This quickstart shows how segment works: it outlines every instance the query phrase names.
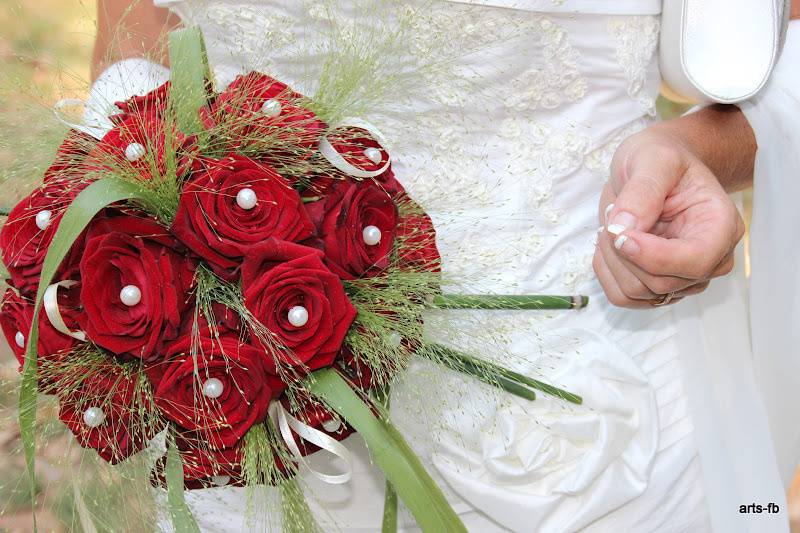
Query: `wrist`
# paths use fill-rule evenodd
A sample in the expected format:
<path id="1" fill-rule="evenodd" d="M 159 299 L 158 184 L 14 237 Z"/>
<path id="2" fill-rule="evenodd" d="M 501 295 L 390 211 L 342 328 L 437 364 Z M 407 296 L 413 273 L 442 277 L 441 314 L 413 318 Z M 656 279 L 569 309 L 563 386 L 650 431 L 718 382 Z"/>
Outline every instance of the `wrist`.
<path id="1" fill-rule="evenodd" d="M 712 105 L 680 117 L 655 124 L 648 129 L 654 134 L 663 135 L 677 143 L 692 156 L 711 170 L 725 189 L 730 192 L 744 189 L 751 186 L 757 145 L 753 131 L 747 119 L 738 107 L 729 105 Z"/>

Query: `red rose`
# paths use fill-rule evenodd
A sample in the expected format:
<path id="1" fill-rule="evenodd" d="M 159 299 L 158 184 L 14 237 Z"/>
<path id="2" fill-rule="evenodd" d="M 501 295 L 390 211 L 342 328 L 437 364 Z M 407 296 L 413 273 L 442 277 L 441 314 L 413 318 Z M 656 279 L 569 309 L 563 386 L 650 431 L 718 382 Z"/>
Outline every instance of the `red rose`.
<path id="1" fill-rule="evenodd" d="M 26 295 L 33 295 L 36 291 L 39 282 L 42 266 L 51 242 L 64 212 L 77 194 L 77 189 L 65 189 L 64 184 L 50 183 L 36 189 L 12 209 L 5 224 L 0 231 L 0 246 L 2 250 L 3 260 L 11 276 L 11 285 Z M 60 275 L 74 267 L 74 256 L 68 256 L 62 263 Z"/>
<path id="2" fill-rule="evenodd" d="M 86 169 L 83 163 L 87 155 L 97 143 L 95 139 L 87 134 L 71 129 L 57 151 L 54 163 L 45 171 L 43 180 L 45 184 L 55 181 L 60 182 L 64 188 L 76 187 L 77 183 L 86 179 Z"/>
<path id="3" fill-rule="evenodd" d="M 238 140 L 229 146 L 229 150 L 238 150 L 244 145 L 251 145 L 270 153 L 268 159 L 274 162 L 280 162 L 287 158 L 286 164 L 291 164 L 291 160 L 310 155 L 312 149 L 316 147 L 325 125 L 315 114 L 304 106 L 304 97 L 293 91 L 286 85 L 266 75 L 254 71 L 236 78 L 211 106 L 212 124 L 223 125 L 231 133 L 229 137 Z"/>
<path id="4" fill-rule="evenodd" d="M 85 312 L 80 318 L 80 324 L 90 340 L 116 354 L 149 360 L 159 357 L 163 343 L 175 338 L 179 330 L 182 314 L 193 305 L 189 292 L 193 282 L 195 263 L 179 250 L 177 242 L 168 234 L 167 230 L 151 219 L 132 216 L 118 216 L 94 220 L 87 232 L 85 248 L 80 267 L 82 280 L 81 297 Z"/>
<path id="5" fill-rule="evenodd" d="M 304 209 L 300 197 L 287 181 L 270 167 L 241 156 L 230 156 L 218 161 L 213 161 L 208 167 L 192 176 L 182 192 L 172 231 L 183 243 L 208 263 L 217 274 L 227 280 L 236 279 L 242 259 L 248 248 L 270 237 L 291 241 L 302 241 L 313 233 L 314 227 Z"/>
<path id="6" fill-rule="evenodd" d="M 150 115 L 159 119 L 163 119 L 168 103 L 171 85 L 169 81 L 144 95 L 136 95 L 124 101 L 114 103 L 121 113 L 113 116 L 112 118 L 115 122 L 119 123 L 132 116 Z"/>
<path id="7" fill-rule="evenodd" d="M 347 332 L 356 315 L 356 310 L 347 298 L 341 280 L 323 264 L 321 252 L 308 247 L 274 239 L 270 239 L 252 248 L 248 253 L 242 266 L 242 287 L 245 304 L 255 318 L 275 335 L 277 341 L 290 350 L 291 354 L 283 354 L 281 362 L 292 367 L 303 365 L 310 370 L 330 366 L 338 353 Z M 261 342 L 254 332 L 253 338 Z M 269 354 L 272 347 L 265 346 Z"/>
<path id="8" fill-rule="evenodd" d="M 154 436 L 157 431 L 152 421 L 144 418 L 143 413 L 148 410 L 150 405 L 144 392 L 138 383 L 138 376 L 129 376 L 113 365 L 109 365 L 101 370 L 93 371 L 88 376 L 83 376 L 59 395 L 59 418 L 72 432 L 83 447 L 95 449 L 102 458 L 113 464 L 120 462 L 143 448 L 146 441 Z"/>
<path id="9" fill-rule="evenodd" d="M 367 363 L 356 357 L 348 347 L 344 345 L 340 359 L 341 361 L 340 365 L 344 375 L 351 383 L 364 390 L 368 390 L 376 385 L 376 377 L 372 368 Z"/>
<path id="10" fill-rule="evenodd" d="M 307 210 L 316 226 L 326 261 L 332 271 L 344 279 L 354 279 L 364 276 L 373 276 L 379 274 L 388 267 L 398 222 L 397 208 L 388 193 L 373 180 L 366 180 L 361 182 L 339 181 L 333 185 L 331 193 L 323 199 L 306 205 Z M 368 241 L 367 234 L 371 229 L 374 233 L 373 238 L 377 235 L 377 240 Z"/>
<path id="11" fill-rule="evenodd" d="M 20 370 L 24 364 L 24 358 L 34 310 L 34 303 L 19 296 L 9 288 L 3 298 L 3 304 L 0 310 L 0 325 L 8 343 L 20 364 Z M 73 338 L 60 332 L 53 328 L 46 316 L 45 311 L 41 310 L 39 316 L 39 329 L 37 347 L 39 361 L 52 359 L 71 350 L 75 345 L 77 341 Z M 75 329 L 74 316 L 66 310 L 67 306 L 61 305 L 62 315 L 68 327 Z M 64 304 L 69 295 L 67 291 L 62 289 L 59 293 L 59 303 Z"/>
<path id="12" fill-rule="evenodd" d="M 240 486 L 244 484 L 242 469 L 243 452 L 240 445 L 225 449 L 217 450 L 208 447 L 205 442 L 192 437 L 179 434 L 176 439 L 176 444 L 182 460 L 185 488 L 194 489 L 218 486 Z"/>
<path id="13" fill-rule="evenodd" d="M 91 151 L 87 157 L 87 168 L 96 172 L 109 172 L 148 181 L 158 176 L 164 176 L 168 170 L 167 151 L 167 142 L 175 160 L 177 176 L 183 176 L 188 170 L 193 153 L 197 149 L 194 136 L 187 137 L 173 126 L 168 139 L 166 133 L 167 123 L 154 113 L 131 113 L 117 116 L 118 122 Z"/>
<path id="14" fill-rule="evenodd" d="M 401 218 L 397 231 L 398 253 L 400 260 L 407 265 L 432 272 L 441 272 L 441 259 L 436 243 L 436 233 L 432 222 L 429 216 L 419 209 Z"/>
<path id="15" fill-rule="evenodd" d="M 216 338 L 200 336 L 194 359 L 191 355 L 193 337 L 189 336 L 183 338 L 171 345 L 167 354 L 170 360 L 159 383 L 154 396 L 156 404 L 165 416 L 183 428 L 196 434 L 198 439 L 217 449 L 229 448 L 235 445 L 253 425 L 262 421 L 266 418 L 270 401 L 282 393 L 283 385 L 275 376 L 275 367 L 261 350 L 253 346 L 240 343 L 238 337 L 229 335 Z"/>

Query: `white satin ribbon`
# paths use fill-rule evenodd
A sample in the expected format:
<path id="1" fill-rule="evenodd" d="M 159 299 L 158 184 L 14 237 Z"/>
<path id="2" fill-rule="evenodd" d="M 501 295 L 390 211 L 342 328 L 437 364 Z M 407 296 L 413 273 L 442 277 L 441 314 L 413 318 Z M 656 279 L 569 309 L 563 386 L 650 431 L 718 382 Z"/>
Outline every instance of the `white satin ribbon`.
<path id="1" fill-rule="evenodd" d="M 81 341 L 86 341 L 86 334 L 82 331 L 73 331 L 68 328 L 60 312 L 57 299 L 58 289 L 61 286 L 68 288 L 73 286 L 78 282 L 73 280 L 64 280 L 48 286 L 43 296 L 42 300 L 44 309 L 48 319 L 53 327 L 60 332 Z"/>
<path id="2" fill-rule="evenodd" d="M 295 459 L 307 467 L 312 474 L 322 481 L 331 484 L 343 484 L 349 482 L 352 476 L 353 464 L 351 453 L 343 444 L 326 434 L 304 423 L 293 416 L 284 408 L 280 401 L 275 401 L 270 405 L 269 414 L 273 421 L 277 423 L 281 436 Z M 347 466 L 342 474 L 327 474 L 313 469 L 302 454 L 293 435 L 292 430 L 301 438 L 327 451 L 344 462 Z"/>
<path id="3" fill-rule="evenodd" d="M 384 165 L 378 169 L 373 171 L 369 171 L 361 169 L 349 163 L 345 159 L 333 146 L 328 140 L 326 136 L 320 140 L 319 150 L 334 167 L 348 175 L 359 178 L 371 178 L 376 177 L 384 173 L 389 167 L 391 163 L 391 158 L 389 157 Z M 381 146 L 385 148 L 387 144 L 383 135 L 376 127 L 369 123 L 360 119 L 349 118 L 336 125 L 333 129 L 335 130 L 340 128 L 353 127 L 365 130 L 372 135 L 375 140 L 378 141 Z"/>
<path id="4" fill-rule="evenodd" d="M 80 106 L 85 109 L 87 104 L 83 100 L 70 98 L 65 98 L 56 102 L 53 107 L 53 112 L 57 120 L 68 127 L 89 135 L 98 140 L 102 139 L 106 133 L 106 129 L 99 125 L 95 126 L 88 125 L 84 123 L 78 123 L 72 122 L 64 116 L 62 110 L 65 108 L 73 106 Z"/>

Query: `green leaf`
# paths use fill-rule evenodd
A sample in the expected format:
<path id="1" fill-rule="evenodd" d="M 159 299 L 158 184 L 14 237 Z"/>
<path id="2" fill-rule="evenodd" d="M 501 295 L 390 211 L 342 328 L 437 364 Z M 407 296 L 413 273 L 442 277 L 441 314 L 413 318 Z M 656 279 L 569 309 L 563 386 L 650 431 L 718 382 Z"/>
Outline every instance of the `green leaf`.
<path id="1" fill-rule="evenodd" d="M 96 214 L 105 207 L 118 201 L 143 198 L 146 193 L 141 187 L 133 183 L 108 178 L 100 180 L 90 185 L 79 194 L 65 212 L 49 247 L 42 267 L 40 281 L 37 292 L 31 328 L 28 335 L 19 401 L 19 420 L 21 436 L 30 485 L 32 501 L 35 505 L 35 442 L 36 432 L 38 344 L 38 319 L 45 290 L 51 283 L 58 268 L 77 238 Z M 34 514 L 34 529 L 36 523 Z"/>
<path id="2" fill-rule="evenodd" d="M 199 112 L 207 103 L 208 96 L 206 88 L 206 84 L 210 77 L 210 71 L 201 30 L 197 27 L 171 31 L 169 38 L 169 52 L 171 68 L 171 78 L 170 99 L 172 108 L 175 113 L 179 129 L 187 135 L 197 135 L 202 138 L 206 132 L 201 120 Z M 205 144 L 203 139 L 199 139 L 201 146 Z"/>
<path id="3" fill-rule="evenodd" d="M 199 528 L 184 499 L 184 483 L 183 466 L 181 458 L 172 438 L 168 445 L 165 473 L 167 488 L 167 498 L 168 506 L 174 530 L 177 533 L 200 533 Z"/>
<path id="4" fill-rule="evenodd" d="M 321 399 L 348 422 L 364 439 L 370 451 L 373 460 L 380 468 L 399 496 L 412 513 L 423 531 L 432 532 L 466 532 L 465 527 L 423 465 L 399 433 L 391 424 L 376 417 L 368 405 L 357 395 L 340 375 L 331 369 L 324 369 L 314 373 L 306 383 L 310 392 Z"/>
<path id="5" fill-rule="evenodd" d="M 384 512 L 382 522 L 382 533 L 397 533 L 398 511 L 398 501 L 397 494 L 389 481 L 387 479 L 385 487 Z"/>
<path id="6" fill-rule="evenodd" d="M 577 309 L 588 306 L 588 296 L 526 295 L 439 295 L 434 297 L 431 303 L 433 308 L 446 309 L 472 309 L 495 310 L 543 310 L 566 309 Z"/>

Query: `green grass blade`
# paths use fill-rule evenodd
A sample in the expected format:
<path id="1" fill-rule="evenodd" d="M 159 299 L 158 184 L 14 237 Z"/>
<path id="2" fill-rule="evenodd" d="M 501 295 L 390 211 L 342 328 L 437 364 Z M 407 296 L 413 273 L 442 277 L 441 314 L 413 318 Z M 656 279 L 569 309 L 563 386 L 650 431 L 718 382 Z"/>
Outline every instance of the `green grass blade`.
<path id="1" fill-rule="evenodd" d="M 170 442 L 168 446 L 165 473 L 167 488 L 167 499 L 170 515 L 175 533 L 200 533 L 199 528 L 184 499 L 184 481 L 182 460 L 174 442 Z"/>
<path id="2" fill-rule="evenodd" d="M 207 57 L 201 31 L 198 27 L 193 27 L 171 31 L 169 38 L 169 52 L 171 68 L 171 84 L 170 95 L 171 105 L 176 117 L 178 128 L 187 135 L 197 135 L 202 137 L 205 131 L 199 112 L 202 107 L 207 104 L 207 96 L 206 84 L 209 77 L 209 70 Z M 205 144 L 199 139 L 201 146 Z"/>
<path id="3" fill-rule="evenodd" d="M 35 450 L 37 397 L 38 335 L 38 318 L 45 290 L 51 283 L 56 272 L 72 245 L 91 220 L 101 209 L 115 202 L 136 198 L 144 194 L 142 188 L 132 183 L 113 179 L 104 179 L 91 184 L 79 194 L 66 211 L 60 222 L 44 261 L 36 297 L 31 329 L 28 335 L 19 401 L 19 420 L 21 437 L 30 484 L 32 502 L 35 504 Z"/>
<path id="4" fill-rule="evenodd" d="M 427 471 L 399 433 L 388 423 L 377 418 L 369 407 L 350 387 L 343 378 L 330 368 L 315 372 L 307 382 L 308 389 L 339 414 L 365 439 L 373 460 L 383 471 L 387 479 L 415 517 L 419 526 L 426 532 L 466 532 L 465 527 Z"/>

